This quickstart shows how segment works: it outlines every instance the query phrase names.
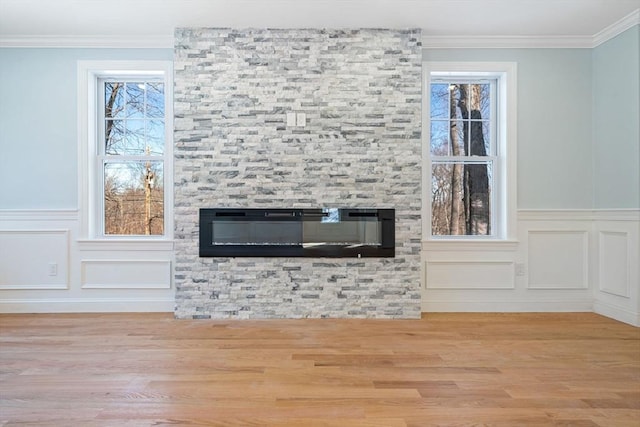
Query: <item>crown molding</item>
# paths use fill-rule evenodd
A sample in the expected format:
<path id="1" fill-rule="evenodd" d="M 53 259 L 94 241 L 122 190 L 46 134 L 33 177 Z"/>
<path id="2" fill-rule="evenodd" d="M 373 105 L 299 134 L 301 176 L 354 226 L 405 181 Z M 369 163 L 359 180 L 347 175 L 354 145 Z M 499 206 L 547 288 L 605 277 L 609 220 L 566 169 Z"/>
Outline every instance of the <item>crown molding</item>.
<path id="1" fill-rule="evenodd" d="M 640 9 L 637 9 L 628 15 L 594 35 L 590 36 L 446 36 L 435 36 L 423 33 L 422 40 L 422 46 L 426 49 L 483 48 L 593 48 L 613 38 L 634 26 L 640 24 Z M 100 36 L 72 36 L 68 35 L 54 36 L 26 36 L 17 35 L 0 37 L 0 47 L 15 48 L 147 48 L 172 49 L 174 45 L 173 35 L 125 36 L 104 35 Z"/>
<path id="2" fill-rule="evenodd" d="M 423 34 L 422 41 L 423 48 L 430 49 L 475 48 L 594 48 L 594 38 L 590 36 L 432 36 Z M 172 49 L 174 45 L 173 36 L 110 36 L 21 36 L 12 36 L 0 37 L 0 47 L 9 48 L 149 48 Z M 597 44 L 607 41 L 603 40 Z"/>
<path id="3" fill-rule="evenodd" d="M 592 36 L 432 36 L 423 33 L 422 42 L 423 48 L 430 49 L 475 48 L 593 48 L 613 38 L 634 26 L 640 24 L 640 8 L 636 10 Z"/>
<path id="4" fill-rule="evenodd" d="M 0 47 L 19 48 L 159 48 L 163 49 L 168 48 L 172 49 L 174 44 L 173 35 L 131 36 L 115 36 L 111 35 L 95 36 L 77 36 L 64 35 L 60 36 L 14 36 L 0 37 Z"/>
<path id="5" fill-rule="evenodd" d="M 422 41 L 423 48 L 430 49 L 474 48 L 571 48 L 591 48 L 593 44 L 592 36 L 431 36 L 423 34 Z"/>
<path id="6" fill-rule="evenodd" d="M 593 36 L 593 42 L 592 47 L 596 47 L 605 42 L 613 38 L 636 25 L 640 25 L 640 9 L 636 9 L 636 10 L 615 23 L 607 27 Z"/>

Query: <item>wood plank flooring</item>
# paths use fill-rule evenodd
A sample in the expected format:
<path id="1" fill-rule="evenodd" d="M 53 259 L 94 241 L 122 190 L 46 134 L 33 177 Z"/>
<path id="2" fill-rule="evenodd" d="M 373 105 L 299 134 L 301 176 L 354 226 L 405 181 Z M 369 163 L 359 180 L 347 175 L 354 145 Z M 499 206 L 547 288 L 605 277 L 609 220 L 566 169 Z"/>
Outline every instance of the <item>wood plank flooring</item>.
<path id="1" fill-rule="evenodd" d="M 166 314 L 98 314 L 0 315 L 0 425 L 5 426 L 347 426 L 415 427 L 420 426 L 640 426 L 640 329 L 590 313 L 534 314 L 427 314 L 420 320 L 339 320 L 333 319 L 241 321 L 177 320 Z"/>

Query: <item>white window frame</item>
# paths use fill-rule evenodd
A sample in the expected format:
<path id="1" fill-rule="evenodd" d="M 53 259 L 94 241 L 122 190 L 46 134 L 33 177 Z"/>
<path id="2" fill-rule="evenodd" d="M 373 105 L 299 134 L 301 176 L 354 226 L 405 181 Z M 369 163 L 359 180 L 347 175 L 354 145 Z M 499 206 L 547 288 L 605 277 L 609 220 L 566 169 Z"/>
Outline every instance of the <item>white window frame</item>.
<path id="1" fill-rule="evenodd" d="M 120 244 L 133 243 L 143 243 L 141 249 L 148 248 L 147 243 L 157 243 L 154 248 L 169 249 L 173 246 L 166 244 L 173 241 L 173 74 L 173 65 L 171 61 L 78 61 L 78 155 L 79 177 L 80 239 L 92 242 L 106 242 Z M 101 160 L 98 137 L 100 124 L 98 116 L 100 111 L 98 93 L 99 83 L 102 79 L 114 77 L 128 79 L 162 75 L 165 86 L 165 150 L 163 170 L 164 190 L 164 234 L 160 236 L 130 235 L 120 236 L 104 235 L 103 230 L 104 215 L 103 208 L 103 186 Z"/>
<path id="2" fill-rule="evenodd" d="M 505 243 L 512 244 L 517 240 L 517 175 L 516 171 L 517 161 L 517 65 L 513 62 L 423 62 L 423 98 L 422 102 L 423 118 L 423 174 L 422 178 L 424 195 L 422 210 L 423 244 L 436 246 L 440 248 L 451 245 L 455 248 L 462 244 L 471 244 L 475 247 L 487 246 L 488 248 Z M 439 78 L 459 78 L 465 80 L 472 78 L 496 80 L 497 97 L 496 102 L 497 117 L 495 133 L 496 137 L 496 148 L 494 168 L 493 209 L 492 228 L 493 232 L 491 236 L 432 236 L 431 231 L 431 199 L 430 195 L 432 162 L 430 152 L 430 94 L 431 80 Z"/>

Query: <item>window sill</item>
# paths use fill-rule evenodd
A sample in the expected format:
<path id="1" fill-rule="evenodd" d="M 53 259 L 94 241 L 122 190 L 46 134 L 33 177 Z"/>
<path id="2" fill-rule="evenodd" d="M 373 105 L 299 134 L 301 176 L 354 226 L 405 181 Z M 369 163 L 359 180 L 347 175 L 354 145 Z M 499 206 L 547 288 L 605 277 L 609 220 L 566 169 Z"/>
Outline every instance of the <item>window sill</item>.
<path id="1" fill-rule="evenodd" d="M 485 240 L 481 241 L 477 240 L 462 239 L 458 240 L 422 240 L 422 250 L 427 251 L 516 251 L 520 243 L 516 240 Z"/>
<path id="2" fill-rule="evenodd" d="M 149 240 L 127 239 L 115 239 L 111 240 L 107 239 L 85 239 L 77 241 L 79 250 L 82 251 L 172 251 L 174 248 L 174 240 Z"/>

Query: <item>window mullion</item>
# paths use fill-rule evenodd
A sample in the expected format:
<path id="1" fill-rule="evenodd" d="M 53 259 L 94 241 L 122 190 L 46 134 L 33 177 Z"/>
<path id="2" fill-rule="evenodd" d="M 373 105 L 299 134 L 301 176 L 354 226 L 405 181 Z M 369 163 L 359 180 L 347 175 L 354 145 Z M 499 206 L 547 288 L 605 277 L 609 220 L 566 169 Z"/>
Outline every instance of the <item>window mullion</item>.
<path id="1" fill-rule="evenodd" d="M 483 163 L 495 161 L 497 158 L 497 156 L 432 156 L 431 159 L 433 163 L 440 163 L 444 162 L 451 163 L 467 163 L 471 164 L 476 163 Z"/>
<path id="2" fill-rule="evenodd" d="M 124 155 L 104 155 L 103 157 L 107 160 L 111 162 L 132 162 L 155 161 L 164 161 L 166 157 L 157 155 L 149 155 L 151 156 L 141 155 L 137 156 L 131 155 L 126 156 Z"/>

